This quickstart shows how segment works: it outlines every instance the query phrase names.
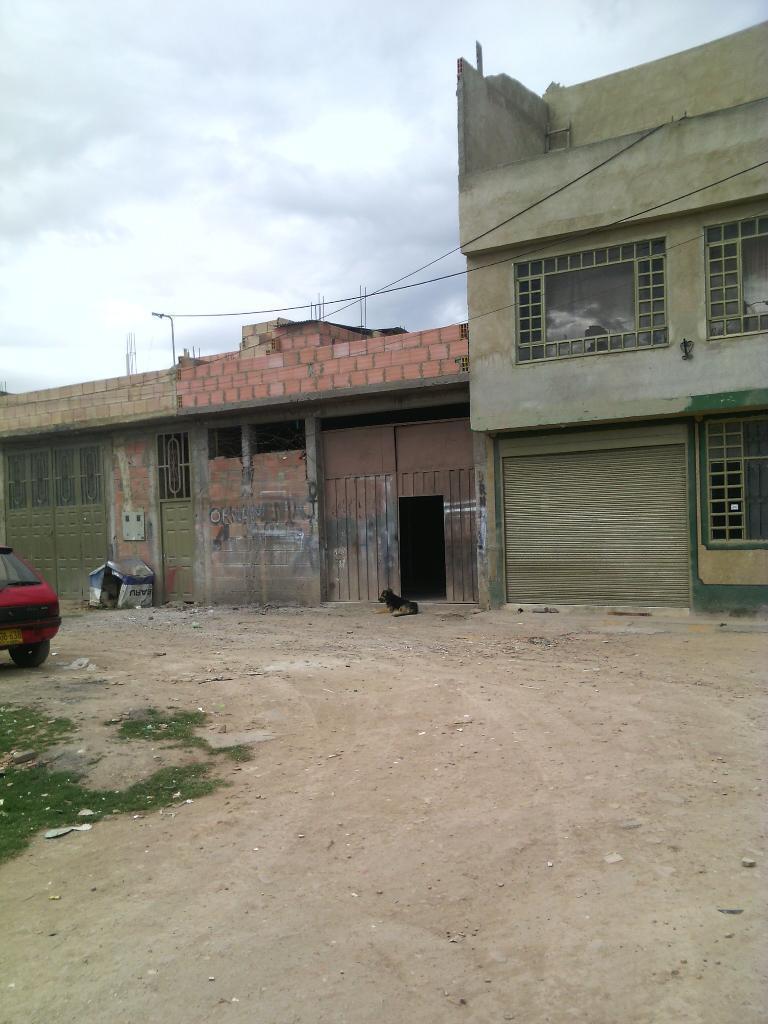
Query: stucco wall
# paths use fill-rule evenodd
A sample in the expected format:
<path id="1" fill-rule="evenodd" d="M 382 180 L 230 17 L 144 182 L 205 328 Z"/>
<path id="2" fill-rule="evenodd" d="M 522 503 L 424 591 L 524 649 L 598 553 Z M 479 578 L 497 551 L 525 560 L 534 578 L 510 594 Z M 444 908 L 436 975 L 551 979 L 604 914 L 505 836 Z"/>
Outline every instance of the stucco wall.
<path id="1" fill-rule="evenodd" d="M 687 194 L 765 160 L 768 99 L 733 109 L 667 124 L 603 166 L 598 166 L 640 138 L 640 134 L 540 156 L 521 163 L 467 176 L 460 190 L 460 233 L 467 256 L 522 245 L 531 248 L 567 235 L 591 231 L 628 217 L 640 224 L 665 216 L 680 215 L 768 194 L 768 173 L 765 166 L 689 196 Z M 686 194 L 686 198 L 657 209 L 658 205 Z M 515 218 L 489 234 L 483 234 L 511 217 Z M 568 186 L 556 196 L 539 201 L 563 186 Z M 482 234 L 475 243 L 464 244 Z"/>
<path id="2" fill-rule="evenodd" d="M 461 175 L 531 157 L 545 152 L 548 112 L 546 102 L 520 83 L 506 75 L 484 77 L 466 61 L 462 59 L 459 63 L 458 101 L 459 171 Z"/>
<path id="3" fill-rule="evenodd" d="M 541 98 L 507 74 L 484 77 L 463 58 L 458 65 L 459 178 L 517 161 L 528 160 L 546 151 L 547 134 L 569 129 L 571 133 L 554 137 L 555 149 L 564 144 L 572 148 L 641 132 L 659 124 L 702 115 L 756 101 L 768 95 L 768 21 L 737 33 L 651 62 L 582 83 L 568 86 L 552 83 Z"/>
<path id="4" fill-rule="evenodd" d="M 656 124 L 685 116 L 691 117 L 759 99 L 768 94 L 768 21 L 740 32 L 670 56 L 580 84 L 564 87 L 553 83 L 544 94 L 552 128 L 564 128 L 571 124 L 571 146 L 578 146 L 649 128 Z"/>
<path id="5" fill-rule="evenodd" d="M 584 236 L 549 248 L 547 254 L 566 253 L 605 244 L 659 236 L 667 238 L 667 310 L 670 342 L 669 347 L 576 357 L 516 365 L 514 356 L 516 331 L 512 264 L 502 264 L 468 276 L 471 316 L 503 307 L 500 312 L 471 321 L 470 343 L 472 369 L 471 420 L 473 430 L 493 431 L 674 415 L 690 411 L 715 412 L 723 408 L 717 395 L 757 391 L 768 386 L 767 333 L 707 341 L 703 225 L 763 211 L 760 203 L 719 210 L 715 216 L 696 215 L 647 225 Z M 679 344 L 684 337 L 694 342 L 693 359 L 683 360 Z M 743 398 L 745 406 L 760 406 L 765 400 L 757 394 L 753 402 Z"/>

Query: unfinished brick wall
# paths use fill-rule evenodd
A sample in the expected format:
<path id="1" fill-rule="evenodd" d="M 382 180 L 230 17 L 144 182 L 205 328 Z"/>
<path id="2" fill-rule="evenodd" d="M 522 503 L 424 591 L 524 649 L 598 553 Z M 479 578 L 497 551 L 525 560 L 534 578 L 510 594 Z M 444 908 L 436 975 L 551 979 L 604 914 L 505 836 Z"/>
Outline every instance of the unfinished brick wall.
<path id="1" fill-rule="evenodd" d="M 242 459 L 217 457 L 209 460 L 207 541 L 209 545 L 211 600 L 217 602 L 312 604 L 319 602 L 319 573 L 317 553 L 317 509 L 314 490 L 307 482 L 305 453 L 301 450 L 253 455 L 250 459 L 250 474 Z"/>
<path id="2" fill-rule="evenodd" d="M 264 344 L 180 366 L 177 385 L 179 407 L 186 410 L 318 393 L 452 377 L 468 380 L 468 337 L 464 324 L 421 332 L 364 337 L 334 325 L 314 322 L 308 325 L 277 326 Z M 248 340 L 245 327 L 244 342 Z"/>
<path id="3" fill-rule="evenodd" d="M 95 426 L 112 422 L 142 420 L 176 411 L 175 370 L 164 370 L 94 381 L 13 395 L 0 395 L 0 436 L 14 436 L 65 427 Z"/>
<path id="4" fill-rule="evenodd" d="M 154 505 L 153 451 L 154 437 L 148 436 L 139 438 L 115 436 L 113 440 L 113 460 L 112 465 L 114 500 L 114 529 L 110 541 L 113 560 L 128 557 L 138 557 L 151 566 L 159 576 L 161 567 L 155 563 L 159 540 L 160 522 L 155 518 Z M 145 514 L 145 541 L 127 541 L 123 539 L 123 514 L 143 510 Z"/>

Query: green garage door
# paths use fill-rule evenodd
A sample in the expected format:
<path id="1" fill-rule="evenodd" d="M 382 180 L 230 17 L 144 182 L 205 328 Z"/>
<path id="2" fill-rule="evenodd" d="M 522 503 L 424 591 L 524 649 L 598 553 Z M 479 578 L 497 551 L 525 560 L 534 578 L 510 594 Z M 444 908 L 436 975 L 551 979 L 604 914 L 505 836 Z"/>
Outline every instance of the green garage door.
<path id="1" fill-rule="evenodd" d="M 107 554 L 107 529 L 103 490 L 103 459 L 101 446 L 91 444 L 54 448 L 41 448 L 9 454 L 6 459 L 7 498 L 6 503 L 6 541 L 37 567 L 63 598 L 80 599 L 88 595 L 88 573 L 103 563 Z"/>
<path id="2" fill-rule="evenodd" d="M 511 603 L 611 604 L 689 606 L 689 534 L 685 443 L 594 450 L 553 451 L 503 458 L 506 578 L 507 600 Z"/>

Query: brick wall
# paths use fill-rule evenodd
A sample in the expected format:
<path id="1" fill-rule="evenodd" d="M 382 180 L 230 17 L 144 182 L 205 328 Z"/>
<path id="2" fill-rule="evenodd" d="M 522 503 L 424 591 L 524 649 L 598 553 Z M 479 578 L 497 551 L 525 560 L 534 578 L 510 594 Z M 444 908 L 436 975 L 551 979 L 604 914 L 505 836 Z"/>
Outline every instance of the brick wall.
<path id="1" fill-rule="evenodd" d="M 113 560 L 128 557 L 138 557 L 154 568 L 156 573 L 160 573 L 160 566 L 156 564 L 157 543 L 160 526 L 159 521 L 155 521 L 153 462 L 152 458 L 154 438 L 150 436 L 138 438 L 123 438 L 115 435 L 113 442 L 114 533 L 110 540 Z M 145 512 L 145 541 L 123 541 L 123 513 L 134 512 L 140 509 Z"/>
<path id="2" fill-rule="evenodd" d="M 259 345 L 246 347 L 248 327 L 244 329 L 244 347 L 242 351 L 182 364 L 179 369 L 177 388 L 180 408 L 187 410 L 323 393 L 452 377 L 467 380 L 469 375 L 460 362 L 468 357 L 468 339 L 461 324 L 422 332 L 364 337 L 330 324 L 314 322 L 307 325 L 277 326 L 267 335 L 258 335 Z"/>
<path id="3" fill-rule="evenodd" d="M 316 538 L 317 533 L 316 504 L 310 497 L 306 471 L 306 458 L 303 450 L 253 455 L 250 460 L 250 475 L 239 458 L 215 458 L 208 461 L 208 497 L 206 542 L 209 546 L 211 597 L 212 602 L 311 604 L 319 602 L 319 575 Z"/>
<path id="4" fill-rule="evenodd" d="M 175 371 L 165 370 L 101 380 L 43 390 L 0 396 L 0 436 L 14 436 L 66 427 L 96 426 L 108 423 L 147 419 L 176 411 Z"/>

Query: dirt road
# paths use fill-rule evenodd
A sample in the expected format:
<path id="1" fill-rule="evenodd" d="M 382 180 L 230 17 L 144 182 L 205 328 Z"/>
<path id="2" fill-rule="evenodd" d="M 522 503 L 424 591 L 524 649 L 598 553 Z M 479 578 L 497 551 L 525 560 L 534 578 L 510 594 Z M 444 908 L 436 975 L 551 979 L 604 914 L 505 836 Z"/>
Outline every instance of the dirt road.
<path id="1" fill-rule="evenodd" d="M 154 1024 L 442 1024 L 491 1022 L 617 1024 L 757 1024 L 766 1020 L 764 750 L 766 622 L 493 612 L 432 604 L 418 617 L 394 619 L 365 606 L 267 613 L 242 608 L 83 613 L 67 618 L 48 665 L 34 673 L 0 665 L 0 702 L 28 704 L 75 720 L 78 730 L 53 765 L 86 773 L 88 785 L 122 787 L 165 765 L 202 757 L 202 753 L 118 740 L 109 720 L 147 706 L 209 712 L 211 742 L 253 742 L 254 759 L 240 766 L 217 758 L 215 770 L 230 784 L 211 795 L 138 818 L 123 814 L 51 842 L 38 836 L 27 851 L 1 867 L 0 1022 L 102 1024 L 106 1021 Z M 64 668 L 79 657 L 91 659 L 96 668 Z"/>

